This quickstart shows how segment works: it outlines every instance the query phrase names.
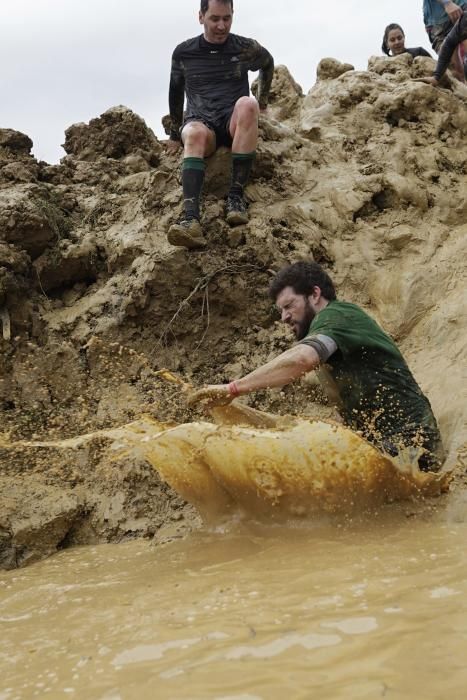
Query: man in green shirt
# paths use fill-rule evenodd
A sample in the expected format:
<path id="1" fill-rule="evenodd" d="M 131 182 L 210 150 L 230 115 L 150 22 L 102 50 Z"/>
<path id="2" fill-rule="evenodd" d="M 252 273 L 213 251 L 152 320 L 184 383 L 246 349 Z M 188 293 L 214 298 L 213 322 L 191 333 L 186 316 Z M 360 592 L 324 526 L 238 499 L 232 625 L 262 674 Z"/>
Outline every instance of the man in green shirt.
<path id="1" fill-rule="evenodd" d="M 382 450 L 395 457 L 402 448 L 420 448 L 419 465 L 422 470 L 438 470 L 443 460 L 443 450 L 438 427 L 429 403 L 416 382 L 397 346 L 372 318 L 356 305 L 337 300 L 333 282 L 324 270 L 315 262 L 298 262 L 283 269 L 277 274 L 270 287 L 270 294 L 281 313 L 281 319 L 293 329 L 298 343 L 284 353 L 240 379 L 226 384 L 208 386 L 194 393 L 189 402 L 209 401 L 211 405 L 231 402 L 233 398 L 260 389 L 284 386 L 312 370 L 320 368 L 324 385 L 331 398 L 336 399 L 344 422 Z"/>

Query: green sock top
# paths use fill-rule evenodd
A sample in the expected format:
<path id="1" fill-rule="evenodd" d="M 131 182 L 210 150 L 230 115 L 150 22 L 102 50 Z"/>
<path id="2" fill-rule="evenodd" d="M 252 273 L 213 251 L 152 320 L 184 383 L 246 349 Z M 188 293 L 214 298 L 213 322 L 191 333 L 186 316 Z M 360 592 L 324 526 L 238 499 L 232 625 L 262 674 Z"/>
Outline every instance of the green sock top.
<path id="1" fill-rule="evenodd" d="M 237 160 L 250 160 L 255 159 L 256 155 L 256 151 L 251 151 L 253 152 L 245 153 L 238 153 L 232 152 L 232 159 Z"/>
<path id="2" fill-rule="evenodd" d="M 194 170 L 204 171 L 206 166 L 205 167 L 205 162 L 203 158 L 195 157 L 185 157 L 183 161 L 182 169 L 185 170 L 189 169 Z"/>

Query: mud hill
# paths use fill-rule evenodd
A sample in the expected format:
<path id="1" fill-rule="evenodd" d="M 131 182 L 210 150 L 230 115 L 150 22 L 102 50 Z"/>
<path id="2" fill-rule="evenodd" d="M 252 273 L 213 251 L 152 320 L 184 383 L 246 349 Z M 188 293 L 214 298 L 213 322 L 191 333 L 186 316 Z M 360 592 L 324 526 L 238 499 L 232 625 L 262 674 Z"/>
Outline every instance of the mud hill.
<path id="1" fill-rule="evenodd" d="M 67 129 L 64 147 L 66 155 L 58 166 L 36 161 L 30 154 L 33 142 L 24 134 L 0 128 L 0 411 L 0 567 L 15 567 L 69 545 L 155 534 L 158 542 L 196 524 L 196 514 L 160 481 L 149 464 L 130 456 L 112 462 L 98 438 L 72 456 L 43 448 L 10 450 L 7 445 L 18 440 L 58 439 L 123 424 L 144 413 L 166 421 L 193 420 L 197 415 L 186 408 L 178 388 L 153 374 L 166 366 L 194 384 L 232 379 L 288 346 L 289 341 L 265 293 L 271 274 L 285 263 L 312 256 L 331 270 L 341 297 L 365 307 L 399 343 L 418 381 L 432 402 L 451 459 L 461 474 L 467 435 L 467 385 L 465 355 L 467 271 L 467 89 L 453 80 L 440 90 L 412 80 L 433 70 L 433 61 L 404 55 L 393 59 L 372 58 L 365 73 L 329 58 L 320 63 L 317 83 L 305 97 L 285 67 L 276 68 L 270 112 L 261 122 L 258 156 L 248 194 L 251 222 L 245 227 L 230 230 L 223 220 L 223 201 L 228 185 L 230 153 L 221 150 L 209 161 L 203 206 L 209 250 L 193 253 L 168 245 L 164 231 L 182 208 L 178 158 L 170 157 L 142 119 L 124 107 L 112 108 L 88 124 L 77 124 Z M 326 412 L 315 386 L 305 383 L 281 392 L 265 392 L 250 398 L 251 405 L 307 415 Z"/>

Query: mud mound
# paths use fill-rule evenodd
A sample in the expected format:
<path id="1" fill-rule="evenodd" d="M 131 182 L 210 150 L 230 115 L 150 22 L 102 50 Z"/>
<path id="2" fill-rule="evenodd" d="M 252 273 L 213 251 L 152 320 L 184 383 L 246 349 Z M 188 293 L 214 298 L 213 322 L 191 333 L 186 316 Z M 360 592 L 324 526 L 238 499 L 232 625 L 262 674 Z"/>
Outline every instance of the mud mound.
<path id="1" fill-rule="evenodd" d="M 19 154 L 29 155 L 31 151 L 33 144 L 32 140 L 26 135 L 21 132 L 10 129 L 0 129 L 0 148 Z"/>
<path id="2" fill-rule="evenodd" d="M 107 158 L 119 159 L 133 155 L 135 163 L 138 158 L 153 166 L 158 165 L 161 147 L 155 136 L 140 117 L 123 106 L 111 108 L 102 114 L 100 118 L 91 120 L 88 124 L 75 124 L 66 130 L 64 148 L 65 152 L 79 160 L 94 161 L 103 156 Z"/>
<path id="3" fill-rule="evenodd" d="M 53 546 L 139 535 L 153 535 L 164 522 L 193 523 L 193 512 L 159 481 L 147 463 L 128 460 L 111 466 L 98 450 L 86 457 L 45 459 L 19 453 L 12 457 L 6 445 L 17 439 L 61 438 L 123 424 L 147 411 L 155 420 L 189 422 L 200 417 L 186 408 L 178 388 L 153 377 L 165 365 L 195 384 L 235 378 L 290 344 L 265 293 L 272 272 L 287 262 L 310 256 L 329 267 L 342 297 L 362 305 L 396 338 L 435 410 L 452 463 L 466 452 L 467 383 L 462 368 L 467 320 L 465 308 L 467 219 L 467 88 L 448 78 L 445 89 L 434 89 L 413 79 L 432 71 L 433 61 L 403 56 L 393 59 L 371 58 L 366 72 L 327 58 L 319 66 L 317 83 L 305 97 L 285 67 L 277 67 L 268 117 L 262 117 L 257 161 L 247 193 L 250 204 L 250 224 L 233 230 L 224 223 L 223 207 L 229 179 L 230 153 L 222 148 L 208 162 L 203 213 L 209 249 L 194 253 L 175 249 L 166 241 L 165 228 L 178 216 L 182 203 L 178 158 L 170 156 L 141 119 L 126 108 L 114 107 L 89 123 L 71 126 L 66 132 L 66 156 L 60 165 L 50 166 L 30 156 L 30 139 L 16 131 L 0 130 L 0 316 L 3 331 L 0 384 L 3 442 L 0 476 L 40 487 L 59 488 L 64 497 L 78 496 L 67 534 L 55 537 Z M 325 416 L 331 414 L 314 382 L 304 382 L 280 392 L 263 392 L 249 398 L 251 405 L 275 412 Z M 14 562 L 15 532 L 29 518 L 26 504 L 23 513 L 15 509 L 16 524 L 2 522 L 3 561 Z M 47 517 L 43 518 L 43 539 L 47 541 Z"/>
<path id="4" fill-rule="evenodd" d="M 39 168 L 34 158 L 30 154 L 33 144 L 32 140 L 26 135 L 20 132 L 9 129 L 0 129 L 0 183 L 11 182 L 28 182 L 36 180 L 38 174 Z"/>

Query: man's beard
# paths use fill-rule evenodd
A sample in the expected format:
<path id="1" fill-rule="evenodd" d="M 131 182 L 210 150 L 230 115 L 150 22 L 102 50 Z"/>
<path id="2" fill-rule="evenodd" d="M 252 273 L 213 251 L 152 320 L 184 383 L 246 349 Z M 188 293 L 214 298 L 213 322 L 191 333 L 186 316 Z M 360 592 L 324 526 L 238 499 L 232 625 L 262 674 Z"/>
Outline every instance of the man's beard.
<path id="1" fill-rule="evenodd" d="M 301 321 L 297 322 L 299 324 L 294 327 L 294 332 L 296 336 L 297 340 L 301 340 L 307 336 L 311 323 L 316 315 L 308 299 L 306 299 L 303 317 Z"/>

